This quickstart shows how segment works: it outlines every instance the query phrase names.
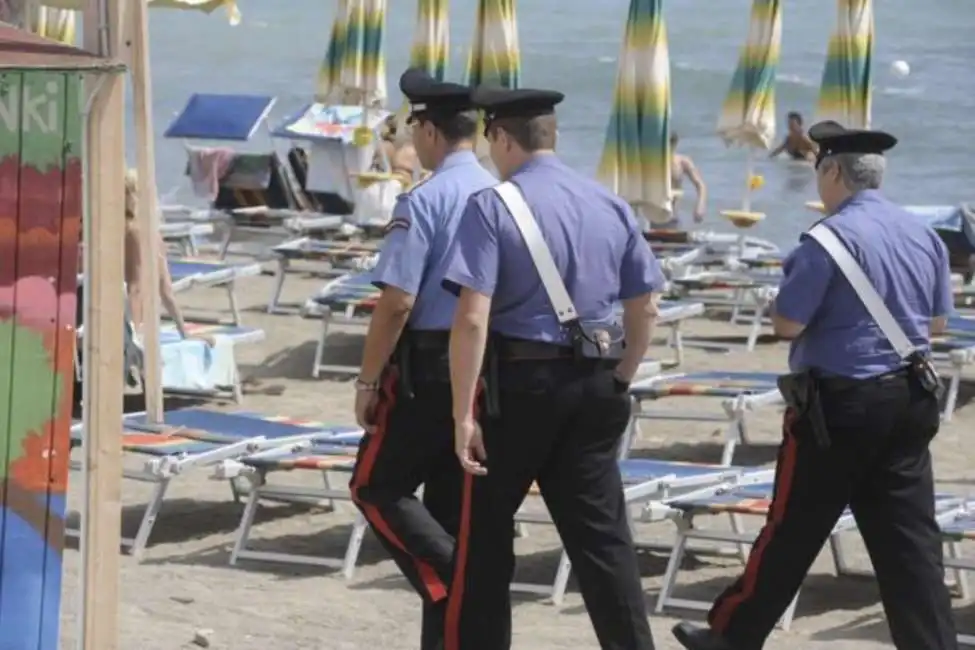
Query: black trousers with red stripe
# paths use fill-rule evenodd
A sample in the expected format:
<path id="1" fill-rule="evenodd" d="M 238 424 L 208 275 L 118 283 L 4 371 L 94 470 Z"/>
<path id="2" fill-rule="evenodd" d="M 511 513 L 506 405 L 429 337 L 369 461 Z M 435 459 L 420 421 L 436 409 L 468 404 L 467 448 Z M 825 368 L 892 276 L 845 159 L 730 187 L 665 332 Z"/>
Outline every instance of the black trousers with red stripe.
<path id="1" fill-rule="evenodd" d="M 628 525 L 621 478 L 616 458 L 619 441 L 629 417 L 629 398 L 615 388 L 611 371 L 591 365 L 581 367 L 573 360 L 501 362 L 498 374 L 500 417 L 480 417 L 486 451 L 488 475 L 480 477 L 465 475 L 464 496 L 454 576 L 449 591 L 445 640 L 445 650 L 507 650 L 512 644 L 510 585 L 515 563 L 513 545 L 514 517 L 535 480 L 572 563 L 599 645 L 604 650 L 649 650 L 654 647 L 647 617 L 637 561 Z M 527 641 L 518 647 L 531 647 Z"/>
<path id="2" fill-rule="evenodd" d="M 391 367 L 382 382 L 376 414 L 377 430 L 360 444 L 356 466 L 350 484 L 354 502 L 363 513 L 371 527 L 424 602 L 421 650 L 442 649 L 447 590 L 451 577 L 456 534 L 459 526 L 463 473 L 453 449 L 453 427 L 450 386 L 445 377 L 440 380 L 413 379 L 413 398 L 398 395 L 397 370 Z M 415 495 L 421 483 L 424 487 L 422 503 Z"/>
<path id="3" fill-rule="evenodd" d="M 893 642 L 898 650 L 944 650 L 957 648 L 948 590 L 945 586 L 941 537 L 934 510 L 934 484 L 929 444 L 939 429 L 938 402 L 907 375 L 903 375 L 823 387 L 820 397 L 832 444 L 826 449 L 817 446 L 807 423 L 787 410 L 776 472 L 775 492 L 768 519 L 753 547 L 743 575 L 718 598 L 708 616 L 712 631 L 740 650 L 758 650 L 799 589 L 801 583 L 847 505 L 851 509 L 874 566 Z"/>

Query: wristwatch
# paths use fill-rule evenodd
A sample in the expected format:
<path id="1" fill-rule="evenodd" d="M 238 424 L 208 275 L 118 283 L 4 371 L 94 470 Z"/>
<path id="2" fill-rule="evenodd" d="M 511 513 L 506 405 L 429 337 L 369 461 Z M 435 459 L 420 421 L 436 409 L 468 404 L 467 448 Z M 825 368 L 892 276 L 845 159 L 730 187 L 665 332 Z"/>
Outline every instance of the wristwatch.
<path id="1" fill-rule="evenodd" d="M 360 378 L 356 378 L 354 385 L 356 391 L 363 392 L 368 392 L 377 391 L 379 387 L 378 381 L 370 382 L 365 381 Z"/>

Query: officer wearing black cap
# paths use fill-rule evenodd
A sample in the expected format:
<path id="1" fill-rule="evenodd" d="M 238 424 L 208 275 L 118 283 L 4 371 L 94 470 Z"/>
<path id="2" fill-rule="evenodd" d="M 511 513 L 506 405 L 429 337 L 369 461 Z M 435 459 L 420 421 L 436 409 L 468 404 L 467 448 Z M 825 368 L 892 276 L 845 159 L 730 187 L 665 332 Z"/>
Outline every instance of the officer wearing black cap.
<path id="1" fill-rule="evenodd" d="M 372 313 L 356 389 L 356 417 L 366 431 L 351 482 L 353 500 L 425 602 L 422 650 L 442 648 L 443 614 L 460 511 L 461 473 L 453 454 L 450 391 L 447 357 L 448 334 L 456 300 L 440 287 L 446 264 L 446 255 L 470 195 L 495 183 L 496 179 L 479 164 L 473 152 L 478 120 L 467 86 L 437 82 L 421 70 L 409 69 L 400 79 L 400 88 L 411 104 L 412 139 L 423 167 L 434 173 L 398 198 L 371 281 L 383 291 Z M 424 485 L 423 504 L 414 495 L 420 484 Z"/>
<path id="2" fill-rule="evenodd" d="M 485 132 L 494 164 L 506 183 L 474 194 L 462 218 L 443 286 L 460 295 L 449 342 L 456 452 L 466 472 L 461 523 L 447 613 L 445 650 L 505 650 L 511 647 L 511 605 L 509 589 L 514 567 L 513 518 L 535 481 L 571 559 L 600 647 L 606 650 L 649 650 L 653 647 L 617 460 L 618 444 L 629 419 L 628 387 L 647 349 L 656 310 L 652 294 L 661 290 L 665 281 L 628 204 L 602 186 L 563 164 L 554 153 L 557 131 L 555 108 L 564 95 L 551 91 L 478 88 L 472 98 L 485 112 Z M 617 323 L 617 306 L 623 302 L 623 326 Z M 477 396 L 483 366 L 486 390 Z"/>
<path id="3" fill-rule="evenodd" d="M 926 358 L 932 334 L 942 333 L 953 304 L 947 251 L 937 233 L 921 220 L 886 199 L 879 191 L 885 167 L 884 152 L 894 147 L 898 140 L 885 132 L 846 129 L 834 122 L 822 122 L 810 128 L 809 137 L 819 145 L 816 167 L 818 189 L 828 216 L 801 237 L 799 245 L 784 262 L 782 282 L 772 311 L 775 333 L 793 341 L 789 357 L 791 372 L 779 381 L 787 404 L 770 516 L 752 549 L 744 574 L 715 601 L 708 618 L 708 629 L 681 623 L 673 631 L 683 645 L 694 650 L 757 650 L 794 597 L 807 571 L 847 506 L 853 513 L 874 565 L 893 643 L 900 650 L 945 650 L 957 647 L 942 560 L 942 543 L 935 515 L 934 483 L 929 445 L 939 428 L 938 379 Z"/>

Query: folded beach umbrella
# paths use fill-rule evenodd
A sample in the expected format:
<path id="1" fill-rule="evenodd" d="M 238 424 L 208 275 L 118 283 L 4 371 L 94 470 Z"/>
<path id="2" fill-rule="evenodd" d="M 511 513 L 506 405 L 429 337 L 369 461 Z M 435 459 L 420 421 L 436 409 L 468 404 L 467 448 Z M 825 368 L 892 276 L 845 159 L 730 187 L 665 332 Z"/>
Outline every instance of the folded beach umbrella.
<path id="1" fill-rule="evenodd" d="M 520 54 L 515 6 L 514 0 L 478 0 L 476 26 L 467 68 L 467 83 L 471 86 L 486 84 L 498 85 L 511 89 L 518 88 L 520 83 Z"/>
<path id="2" fill-rule="evenodd" d="M 836 28 L 829 41 L 827 59 L 822 79 L 816 114 L 816 120 L 834 120 L 849 128 L 869 128 L 871 116 L 871 93 L 872 59 L 874 32 L 872 0 L 837 0 L 838 13 Z"/>
<path id="3" fill-rule="evenodd" d="M 339 84 L 346 93 L 346 97 L 355 99 L 354 103 L 370 106 L 379 106 L 385 103 L 387 95 L 384 54 L 384 35 L 386 0 L 348 0 L 345 28 L 345 45 L 343 49 L 339 79 Z"/>
<path id="4" fill-rule="evenodd" d="M 752 0 L 748 38 L 740 53 L 737 67 L 718 122 L 717 131 L 726 144 L 746 147 L 747 153 L 745 179 L 745 188 L 742 211 L 747 212 L 751 209 L 750 194 L 753 183 L 753 159 L 754 149 L 768 149 L 774 139 L 776 118 L 775 111 L 775 76 L 779 60 L 781 41 L 781 0 Z"/>
<path id="5" fill-rule="evenodd" d="M 652 223 L 667 223 L 672 215 L 670 148 L 670 67 L 662 0 L 631 0 L 619 63 L 613 106 L 598 170 L 600 180 L 630 203 Z"/>
<path id="6" fill-rule="evenodd" d="M 71 10 L 54 8 L 43 6 L 36 6 L 32 16 L 30 31 L 40 36 L 60 42 L 66 45 L 76 45 L 76 12 Z"/>
<path id="7" fill-rule="evenodd" d="M 423 69 L 431 76 L 439 81 L 444 81 L 449 49 L 449 22 L 448 18 L 449 0 L 418 0 L 416 22 L 410 58 L 410 66 Z"/>
<path id="8" fill-rule="evenodd" d="M 346 24 L 348 19 L 350 0 L 338 0 L 327 48 L 319 70 L 315 97 L 316 101 L 328 103 L 334 89 L 338 89 L 342 70 L 342 59 L 346 42 Z"/>

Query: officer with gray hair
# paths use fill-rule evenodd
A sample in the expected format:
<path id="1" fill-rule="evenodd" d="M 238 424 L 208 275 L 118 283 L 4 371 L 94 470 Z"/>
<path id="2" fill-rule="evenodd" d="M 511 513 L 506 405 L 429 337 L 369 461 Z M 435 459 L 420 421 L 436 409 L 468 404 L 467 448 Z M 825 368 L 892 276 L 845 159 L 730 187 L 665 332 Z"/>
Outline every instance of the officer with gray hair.
<path id="1" fill-rule="evenodd" d="M 791 373 L 778 379 L 787 406 L 769 517 L 752 548 L 744 574 L 717 599 L 708 615 L 708 628 L 679 623 L 673 632 L 683 646 L 692 650 L 759 650 L 792 599 L 841 515 L 850 508 L 874 566 L 893 643 L 898 650 L 955 650 L 957 646 L 948 591 L 945 587 L 941 536 L 937 523 L 930 443 L 938 431 L 940 382 L 928 358 L 932 335 L 943 331 L 953 304 L 947 249 L 931 226 L 879 194 L 885 166 L 884 152 L 896 146 L 896 137 L 879 131 L 849 130 L 834 122 L 822 122 L 810 128 L 809 137 L 820 146 L 816 161 L 817 187 L 828 216 L 802 235 L 798 246 L 783 263 L 783 278 L 771 314 L 776 335 L 792 340 L 789 359 Z"/>

